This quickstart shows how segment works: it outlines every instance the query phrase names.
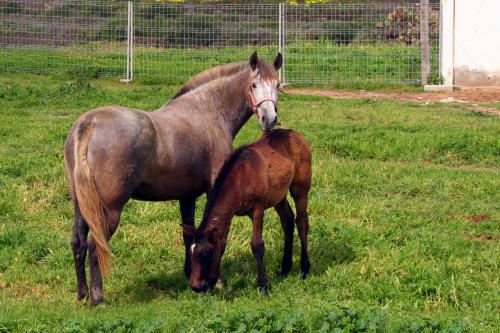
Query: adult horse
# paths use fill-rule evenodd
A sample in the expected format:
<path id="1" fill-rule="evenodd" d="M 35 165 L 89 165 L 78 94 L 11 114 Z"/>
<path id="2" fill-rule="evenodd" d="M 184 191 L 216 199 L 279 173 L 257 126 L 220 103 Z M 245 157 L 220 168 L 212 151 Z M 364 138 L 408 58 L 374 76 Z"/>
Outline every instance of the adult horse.
<path id="1" fill-rule="evenodd" d="M 257 116 L 263 130 L 267 131 L 273 128 L 277 119 L 276 106 L 279 83 L 276 72 L 282 65 L 281 53 L 276 57 L 272 66 L 258 59 L 257 54 L 253 52 L 247 65 L 238 64 L 209 72 L 201 73 L 199 77 L 189 81 L 187 85 L 176 94 L 176 98 L 154 112 L 147 113 L 142 111 L 121 107 L 105 107 L 90 111 L 81 116 L 70 129 L 65 145 L 65 163 L 70 192 L 74 206 L 74 224 L 71 242 L 77 279 L 77 300 L 88 297 L 88 289 L 85 270 L 85 260 L 88 249 L 90 272 L 90 303 L 95 306 L 103 301 L 102 276 L 109 272 L 109 240 L 117 229 L 122 209 L 130 198 L 152 201 L 179 200 L 183 225 L 194 225 L 195 199 L 212 188 L 220 168 L 232 150 L 232 142 L 239 130 L 254 112 Z M 188 250 L 193 238 L 184 232 L 186 255 L 184 267 L 186 276 L 189 277 L 191 265 Z M 87 242 L 89 227 L 92 234 Z"/>

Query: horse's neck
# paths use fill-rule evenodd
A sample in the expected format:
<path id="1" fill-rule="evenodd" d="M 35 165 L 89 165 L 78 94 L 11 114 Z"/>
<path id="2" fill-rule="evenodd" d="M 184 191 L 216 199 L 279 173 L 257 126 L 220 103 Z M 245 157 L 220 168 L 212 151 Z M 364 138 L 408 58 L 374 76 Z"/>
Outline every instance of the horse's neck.
<path id="1" fill-rule="evenodd" d="M 208 108 L 207 112 L 214 112 L 216 115 L 221 126 L 224 127 L 233 139 L 252 114 L 247 101 L 247 95 L 249 87 L 249 72 L 245 70 L 234 75 L 225 77 L 201 87 L 200 88 L 203 92 L 207 102 L 206 104 L 212 106 L 212 109 Z"/>
<path id="2" fill-rule="evenodd" d="M 161 112 L 176 108 L 175 104 L 185 102 L 190 100 L 190 105 L 195 105 L 196 112 L 203 112 L 216 121 L 233 139 L 252 114 L 247 101 L 247 91 L 249 88 L 249 73 L 246 69 L 236 74 L 214 80 L 191 91 L 165 105 L 156 111 Z M 184 107 L 182 112 L 186 111 Z"/>

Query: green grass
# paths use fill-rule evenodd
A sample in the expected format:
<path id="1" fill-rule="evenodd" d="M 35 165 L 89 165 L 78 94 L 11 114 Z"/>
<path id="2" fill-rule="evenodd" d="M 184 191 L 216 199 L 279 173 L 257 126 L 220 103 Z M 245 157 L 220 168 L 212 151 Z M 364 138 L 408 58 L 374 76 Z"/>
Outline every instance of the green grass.
<path id="1" fill-rule="evenodd" d="M 359 45 L 355 44 L 342 46 L 326 41 L 311 43 L 296 43 L 286 46 L 285 81 L 294 84 L 313 83 L 318 85 L 325 84 L 338 88 L 363 89 L 386 88 L 396 85 L 414 86 L 420 81 L 420 52 L 417 46 L 404 46 L 398 43 L 382 43 L 375 45 Z M 111 43 L 92 43 L 83 46 L 52 49 L 26 48 L 11 49 L 7 48 L 0 50 L 0 72 L 11 72 L 15 71 L 39 73 L 78 74 L 82 73 L 95 78 L 103 76 L 124 77 L 126 70 L 126 50 L 123 44 Z M 256 48 L 248 47 L 188 49 L 174 48 L 147 48 L 137 46 L 134 51 L 134 76 L 146 83 L 181 84 L 194 74 L 215 65 L 247 59 Z M 278 51 L 275 47 L 257 47 L 260 57 L 271 61 Z M 430 83 L 438 83 L 437 68 L 437 49 L 432 49 L 433 73 L 430 78 Z"/>
<path id="2" fill-rule="evenodd" d="M 75 279 L 69 240 L 72 223 L 72 207 L 66 188 L 62 149 L 67 130 L 78 116 L 87 110 L 102 105 L 124 105 L 151 111 L 163 104 L 176 90 L 175 86 L 121 85 L 109 80 L 77 81 L 42 75 L 11 74 L 0 76 L 0 332 L 99 332 L 246 331 L 401 332 L 490 332 L 498 329 L 499 261 L 500 183 L 500 119 L 441 104 L 423 106 L 418 103 L 383 100 L 334 100 L 325 98 L 284 95 L 280 97 L 282 126 L 298 130 L 311 144 L 313 152 L 313 185 L 310 197 L 310 238 L 311 275 L 303 282 L 298 276 L 298 257 L 294 256 L 294 267 L 290 278 L 280 279 L 276 276 L 282 252 L 282 236 L 276 213 L 267 211 L 265 225 L 266 263 L 270 278 L 270 296 L 262 299 L 257 292 L 255 263 L 250 248 L 251 225 L 247 218 L 235 218 L 221 270 L 227 288 L 207 294 L 196 294 L 189 289 L 182 273 L 183 251 L 179 212 L 175 202 L 153 203 L 132 201 L 126 206 L 117 235 L 111 240 L 113 273 L 105 282 L 106 307 L 91 308 L 75 302 Z M 235 145 L 251 142 L 261 134 L 253 117 L 237 137 Z M 203 207 L 202 199 L 197 205 L 197 222 Z"/>

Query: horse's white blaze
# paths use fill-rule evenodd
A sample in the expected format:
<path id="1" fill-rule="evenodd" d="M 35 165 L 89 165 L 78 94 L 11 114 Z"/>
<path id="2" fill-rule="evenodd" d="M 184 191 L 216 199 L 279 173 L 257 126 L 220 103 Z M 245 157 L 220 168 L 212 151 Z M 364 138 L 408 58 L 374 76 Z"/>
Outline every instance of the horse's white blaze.
<path id="1" fill-rule="evenodd" d="M 277 119 L 277 115 L 275 105 L 278 100 L 278 81 L 274 80 L 268 81 L 263 80 L 258 74 L 253 80 L 253 84 L 256 88 L 252 88 L 252 92 L 257 103 L 263 99 L 268 98 L 273 100 L 274 104 L 270 101 L 264 101 L 257 109 L 257 113 L 260 125 L 263 130 L 269 130 L 273 128 L 275 123 Z"/>
<path id="2" fill-rule="evenodd" d="M 196 249 L 196 244 L 192 244 L 190 248 L 192 253 L 194 253 L 195 247 Z"/>

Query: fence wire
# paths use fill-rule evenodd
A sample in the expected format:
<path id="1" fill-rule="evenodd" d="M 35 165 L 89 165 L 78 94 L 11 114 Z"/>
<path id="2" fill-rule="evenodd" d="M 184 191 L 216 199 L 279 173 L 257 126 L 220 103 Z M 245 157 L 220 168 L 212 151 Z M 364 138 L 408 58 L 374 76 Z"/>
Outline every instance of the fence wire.
<path id="1" fill-rule="evenodd" d="M 0 71 L 19 71 L 61 73 L 93 70 L 95 75 L 122 75 L 126 69 L 127 11 L 127 3 L 104 2 L 32 1 L 20 0 L 22 1 L 0 1 Z"/>
<path id="2" fill-rule="evenodd" d="M 132 45 L 133 77 L 146 78 L 168 83 L 180 83 L 202 70 L 218 64 L 246 60 L 255 49 L 261 57 L 271 61 L 280 49 L 284 53 L 285 63 L 281 77 L 288 83 L 309 83 L 344 84 L 363 82 L 390 84 L 421 83 L 420 6 L 416 4 L 336 4 L 314 5 L 257 4 L 195 4 L 132 3 L 129 10 L 126 2 L 82 1 L 56 0 L 48 1 L 32 0 L 10 1 L 0 0 L 0 71 L 18 71 L 60 73 L 85 73 L 95 76 L 113 76 L 123 78 L 127 75 L 127 45 Z M 429 5 L 429 45 L 431 64 L 430 83 L 439 83 L 439 5 Z M 126 20 L 130 13 L 133 23 Z"/>

